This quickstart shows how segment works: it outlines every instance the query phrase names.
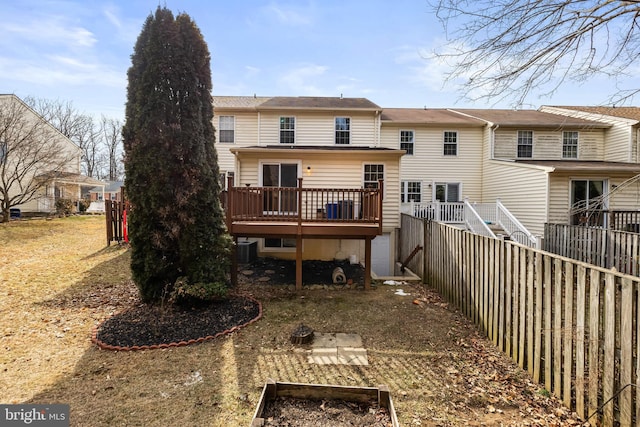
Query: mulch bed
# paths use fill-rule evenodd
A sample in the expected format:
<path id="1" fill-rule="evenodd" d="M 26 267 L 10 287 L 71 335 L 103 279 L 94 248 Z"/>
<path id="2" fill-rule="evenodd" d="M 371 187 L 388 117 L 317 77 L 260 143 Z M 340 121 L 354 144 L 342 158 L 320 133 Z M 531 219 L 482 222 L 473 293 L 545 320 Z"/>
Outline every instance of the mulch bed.
<path id="1" fill-rule="evenodd" d="M 137 306 L 115 315 L 103 322 L 95 333 L 94 340 L 99 346 L 106 349 L 123 350 L 132 350 L 158 348 L 190 344 L 204 341 L 235 330 L 260 318 L 262 311 L 260 303 L 250 298 L 237 296 L 201 307 L 190 308 L 170 305 L 165 307 L 142 305 Z"/>
<path id="2" fill-rule="evenodd" d="M 259 319 L 263 313 L 260 303 L 252 298 L 241 296 L 234 296 L 202 307 L 156 306 L 140 304 L 113 316 L 102 323 L 94 332 L 93 341 L 103 349 L 124 351 L 173 347 L 201 342 L 235 330 Z M 245 264 L 240 268 L 246 273 L 250 272 L 251 279 L 268 285 L 295 285 L 295 261 L 266 258 L 260 258 L 249 264 Z M 347 261 L 311 261 L 303 261 L 303 284 L 308 285 L 332 285 L 332 271 L 337 267 L 342 267 L 346 277 L 352 281 L 353 285 L 363 284 L 364 270 L 359 264 L 351 264 Z"/>

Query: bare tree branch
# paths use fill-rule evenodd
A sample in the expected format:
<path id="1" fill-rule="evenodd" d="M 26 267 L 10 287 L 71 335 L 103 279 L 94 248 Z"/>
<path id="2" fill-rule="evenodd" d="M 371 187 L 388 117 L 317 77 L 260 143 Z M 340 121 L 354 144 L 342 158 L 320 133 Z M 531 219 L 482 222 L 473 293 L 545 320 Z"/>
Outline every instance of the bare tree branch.
<path id="1" fill-rule="evenodd" d="M 635 74 L 640 50 L 639 29 L 640 1 L 549 0 L 433 0 L 430 5 L 444 27 L 448 42 L 448 51 L 434 52 L 434 57 L 444 61 L 452 66 L 452 70 L 447 76 L 447 82 L 463 79 L 464 97 L 473 100 L 484 98 L 498 101 L 507 100 L 515 106 L 521 105 L 534 88 L 542 96 L 552 95 L 566 81 L 581 82 L 595 76 L 605 76 L 615 79 L 620 90 L 610 95 L 610 104 L 631 101 L 640 88 L 624 86 L 627 78 Z"/>
<path id="2" fill-rule="evenodd" d="M 0 159 L 0 210 L 2 214 L 0 222 L 8 221 L 11 207 L 31 201 L 42 192 L 49 182 L 42 177 L 70 171 L 76 154 L 65 145 L 64 137 L 27 106 L 14 97 L 7 96 L 0 100 L 0 143 L 3 155 Z"/>

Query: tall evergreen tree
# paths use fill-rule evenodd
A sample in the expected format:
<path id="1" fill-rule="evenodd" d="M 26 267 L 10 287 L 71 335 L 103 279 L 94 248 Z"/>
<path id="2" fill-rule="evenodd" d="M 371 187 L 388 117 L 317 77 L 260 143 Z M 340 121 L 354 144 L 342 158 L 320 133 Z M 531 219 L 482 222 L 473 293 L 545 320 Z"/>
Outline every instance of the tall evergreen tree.
<path id="1" fill-rule="evenodd" d="M 230 240 L 226 232 L 223 214 L 219 199 L 220 187 L 218 180 L 219 171 L 214 143 L 213 114 L 211 91 L 210 53 L 200 31 L 187 14 L 174 15 L 169 9 L 158 7 L 155 14 L 148 17 L 134 48 L 131 67 L 128 71 L 128 93 L 123 134 L 125 154 L 125 188 L 132 207 L 129 219 L 129 232 L 132 254 L 131 266 L 133 278 L 144 301 L 153 303 L 170 296 L 178 302 L 193 298 L 208 300 L 226 295 L 229 268 Z"/>

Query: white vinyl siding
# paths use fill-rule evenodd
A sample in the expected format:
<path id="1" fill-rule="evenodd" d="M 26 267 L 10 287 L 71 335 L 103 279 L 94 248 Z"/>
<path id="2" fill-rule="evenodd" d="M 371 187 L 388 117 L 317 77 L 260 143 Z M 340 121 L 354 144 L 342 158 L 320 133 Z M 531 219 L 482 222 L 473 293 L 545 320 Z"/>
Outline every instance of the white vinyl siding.
<path id="1" fill-rule="evenodd" d="M 538 168 L 505 161 L 491 160 L 485 165 L 484 184 L 482 199 L 485 203 L 494 203 L 499 198 L 509 211 L 534 235 L 543 235 L 544 225 L 547 219 L 547 172 Z"/>
<path id="2" fill-rule="evenodd" d="M 432 187 L 434 182 L 462 182 L 462 198 L 467 197 L 473 201 L 480 201 L 482 178 L 482 158 L 483 128 L 479 127 L 469 128 L 462 128 L 457 131 L 458 137 L 458 156 L 443 156 L 443 135 L 446 128 L 442 127 L 414 127 L 414 156 L 405 155 L 401 157 L 401 181 L 420 181 L 422 186 L 423 200 L 431 199 Z M 398 137 L 400 130 L 405 128 L 397 125 L 385 124 L 381 130 L 381 146 L 393 148 L 398 148 Z"/>
<path id="3" fill-rule="evenodd" d="M 380 155 L 370 155 L 363 153 L 351 156 L 344 155 L 338 156 L 331 152 L 305 156 L 301 163 L 301 168 L 303 180 L 303 187 L 312 188 L 362 188 L 364 167 L 365 164 L 380 164 L 384 166 L 383 228 L 388 232 L 399 226 L 400 198 L 399 187 L 400 189 L 399 171 L 397 157 L 393 156 L 382 159 Z M 237 185 L 242 186 L 259 186 L 259 179 L 258 172 L 260 163 L 280 162 L 291 163 L 294 159 L 299 161 L 304 152 L 293 152 L 285 156 L 281 155 L 270 158 L 264 153 L 255 154 L 255 158 L 247 157 L 243 159 Z M 304 173 L 309 165 L 311 169 L 311 175 Z"/>
<path id="4" fill-rule="evenodd" d="M 563 158 L 563 130 L 535 130 L 533 133 L 533 157 L 524 159 L 558 160 Z M 602 160 L 604 141 L 604 132 L 600 129 L 594 129 L 592 130 L 581 130 L 579 133 L 579 141 L 578 160 Z M 514 129 L 508 129 L 500 128 L 495 132 L 494 145 L 494 157 L 498 159 L 511 159 L 524 158 L 518 156 L 518 131 Z M 570 130 L 566 132 L 574 132 Z"/>
<path id="5" fill-rule="evenodd" d="M 305 145 L 335 146 L 335 115 L 329 114 L 296 111 L 296 126 L 295 135 L 296 145 Z M 374 114 L 368 115 L 350 115 L 350 146 L 375 146 L 376 128 Z M 260 119 L 260 145 L 272 145 L 279 144 L 279 118 L 286 116 L 283 114 L 266 112 L 262 112 Z"/>
<path id="6" fill-rule="evenodd" d="M 594 130 L 593 133 L 598 131 L 603 134 L 598 151 L 601 157 L 593 160 L 615 161 L 624 162 L 639 162 L 635 129 L 632 125 L 637 122 L 634 120 L 577 111 L 553 107 L 541 107 L 542 111 L 550 112 L 583 119 L 598 121 L 612 125 L 610 129 Z"/>
<path id="7" fill-rule="evenodd" d="M 258 145 L 259 138 L 258 129 L 259 118 L 258 113 L 238 113 L 234 112 L 233 115 L 235 119 L 235 129 L 234 136 L 235 144 L 216 143 L 216 149 L 218 157 L 218 163 L 220 171 L 222 172 L 235 170 L 235 156 L 229 150 L 234 147 L 243 146 L 253 146 Z M 218 127 L 216 127 L 216 141 L 219 141 L 220 136 Z M 222 113 L 221 115 L 231 115 Z"/>

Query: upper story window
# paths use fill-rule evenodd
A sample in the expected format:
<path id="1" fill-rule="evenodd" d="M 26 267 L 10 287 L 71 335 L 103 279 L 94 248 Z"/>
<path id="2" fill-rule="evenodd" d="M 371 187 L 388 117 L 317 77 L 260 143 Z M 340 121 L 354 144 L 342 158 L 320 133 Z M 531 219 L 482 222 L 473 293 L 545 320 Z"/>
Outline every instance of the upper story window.
<path id="1" fill-rule="evenodd" d="M 517 158 L 529 158 L 533 157 L 533 131 L 517 131 Z"/>
<path id="2" fill-rule="evenodd" d="M 335 117 L 335 144 L 350 144 L 350 118 L 346 117 Z"/>
<path id="3" fill-rule="evenodd" d="M 421 202 L 421 181 L 401 181 L 401 203 L 407 203 L 412 201 L 419 203 Z"/>
<path id="4" fill-rule="evenodd" d="M 384 164 L 364 164 L 364 188 L 378 188 L 379 180 L 384 180 Z"/>
<path id="5" fill-rule="evenodd" d="M 405 150 L 407 155 L 414 155 L 414 130 L 400 130 L 400 149 Z"/>
<path id="6" fill-rule="evenodd" d="M 444 139 L 443 154 L 446 156 L 457 156 L 457 139 L 458 135 L 456 131 L 444 131 Z"/>
<path id="7" fill-rule="evenodd" d="M 295 117 L 280 117 L 280 143 L 285 144 L 295 144 Z"/>
<path id="8" fill-rule="evenodd" d="M 562 157 L 568 159 L 578 159 L 578 131 L 564 131 L 563 136 Z"/>
<path id="9" fill-rule="evenodd" d="M 235 116 L 219 116 L 219 142 L 224 143 L 235 143 Z"/>

